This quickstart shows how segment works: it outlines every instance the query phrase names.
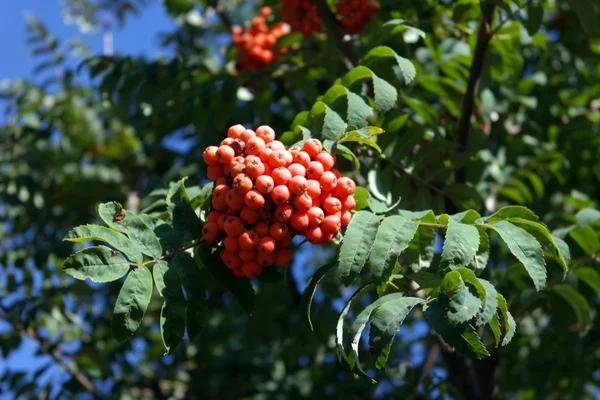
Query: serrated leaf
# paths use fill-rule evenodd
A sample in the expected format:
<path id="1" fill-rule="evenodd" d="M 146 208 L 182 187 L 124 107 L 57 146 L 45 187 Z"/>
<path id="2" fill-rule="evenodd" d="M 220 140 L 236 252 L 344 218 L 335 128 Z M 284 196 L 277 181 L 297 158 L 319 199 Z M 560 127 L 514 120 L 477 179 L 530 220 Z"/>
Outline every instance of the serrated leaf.
<path id="1" fill-rule="evenodd" d="M 186 301 L 181 288 L 181 281 L 176 271 L 168 266 L 166 262 L 161 260 L 153 266 L 153 275 L 155 284 L 159 293 L 164 300 L 161 310 L 160 321 L 160 327 L 162 340 L 167 354 L 172 353 L 177 347 L 182 340 L 185 331 L 186 309 Z"/>
<path id="2" fill-rule="evenodd" d="M 464 284 L 460 272 L 456 271 L 451 271 L 446 273 L 441 282 L 440 287 L 440 291 L 444 296 L 450 297 L 457 293 Z"/>
<path id="3" fill-rule="evenodd" d="M 360 162 L 357 157 L 350 149 L 345 146 L 339 143 L 336 147 L 336 152 L 340 154 L 341 156 L 354 163 L 354 167 L 358 170 L 360 170 Z"/>
<path id="4" fill-rule="evenodd" d="M 112 317 L 111 326 L 113 337 L 118 341 L 125 341 L 135 333 L 141 323 L 151 298 L 153 286 L 151 272 L 144 266 L 140 266 L 130 272 L 125 280 L 117 298 Z"/>
<path id="5" fill-rule="evenodd" d="M 545 263 L 540 243 L 530 234 L 521 228 L 507 221 L 500 221 L 493 224 L 486 225 L 498 233 L 511 252 L 523 265 L 532 279 L 536 290 L 541 291 L 546 283 L 546 274 Z"/>
<path id="6" fill-rule="evenodd" d="M 404 24 L 405 20 L 399 19 L 393 19 L 386 22 L 381 26 L 380 30 L 377 36 L 378 38 L 377 43 L 381 42 L 388 37 L 408 30 L 409 31 L 414 33 L 421 38 L 425 38 L 426 34 L 421 30 Z"/>
<path id="7" fill-rule="evenodd" d="M 510 343 L 510 342 L 513 338 L 516 331 L 516 323 L 511 313 L 509 311 L 507 315 L 509 325 L 509 329 L 506 332 L 502 341 L 501 346 L 505 346 Z"/>
<path id="8" fill-rule="evenodd" d="M 382 217 L 367 211 L 360 211 L 355 213 L 345 233 L 339 255 L 339 267 L 340 275 L 345 285 L 348 286 L 353 282 L 361 271 L 366 261 L 376 236 L 377 228 Z"/>
<path id="9" fill-rule="evenodd" d="M 479 246 L 479 230 L 474 226 L 461 223 L 450 218 L 441 256 L 441 268 L 448 270 L 453 270 L 470 264 L 475 257 Z"/>
<path id="10" fill-rule="evenodd" d="M 516 324 L 512 316 L 508 310 L 506 299 L 498 292 L 497 299 L 498 309 L 497 314 L 498 314 L 502 340 L 498 342 L 496 346 L 500 345 L 504 345 L 506 337 L 510 334 L 510 340 L 516 329 Z"/>
<path id="11" fill-rule="evenodd" d="M 486 293 L 480 310 L 478 314 L 476 315 L 475 324 L 477 327 L 482 326 L 490 322 L 496 314 L 496 311 L 498 306 L 498 302 L 497 298 L 498 294 L 494 286 L 487 280 L 479 279 L 479 281 L 485 289 Z"/>
<path id="12" fill-rule="evenodd" d="M 433 259 L 435 242 L 435 233 L 433 229 L 420 226 L 417 230 L 406 251 L 406 264 L 412 271 L 417 272 L 423 269 L 429 268 Z M 430 210 L 422 213 L 414 213 L 401 209 L 400 214 L 409 219 L 421 221 L 425 223 L 435 223 L 435 215 Z"/>
<path id="13" fill-rule="evenodd" d="M 395 300 L 385 301 L 376 311 L 373 315 L 371 325 L 369 342 L 370 346 L 374 347 L 374 353 L 376 357 L 376 367 L 380 369 L 384 367 L 387 361 L 392 343 L 397 331 L 406 317 L 416 305 L 425 302 L 421 299 L 412 297 L 406 297 Z"/>
<path id="14" fill-rule="evenodd" d="M 331 262 L 320 267 L 313 275 L 310 279 L 305 289 L 302 294 L 300 302 L 300 308 L 303 312 L 310 327 L 311 331 L 315 331 L 314 330 L 311 318 L 311 310 L 312 302 L 316 288 L 318 284 L 325 275 L 335 267 L 337 266 L 337 262 Z"/>
<path id="15" fill-rule="evenodd" d="M 379 46 L 370 50 L 363 58 L 362 63 L 368 65 L 378 60 L 391 58 L 396 62 L 404 79 L 405 83 L 410 83 L 416 76 L 416 70 L 411 61 L 398 55 L 398 54 L 389 47 L 385 46 Z"/>
<path id="16" fill-rule="evenodd" d="M 581 24 L 584 31 L 590 36 L 595 31 L 597 22 L 596 17 L 594 3 L 592 0 L 567 0 L 571 9 L 575 12 Z"/>
<path id="17" fill-rule="evenodd" d="M 248 279 L 240 278 L 235 277 L 231 271 L 221 260 L 216 252 L 209 256 L 209 257 L 206 261 L 202 260 L 205 266 L 213 278 L 232 294 L 238 305 L 247 313 L 251 315 L 254 307 L 255 297 L 255 292 L 252 285 Z M 196 257 L 197 263 L 199 261 Z"/>
<path id="18" fill-rule="evenodd" d="M 338 114 L 322 101 L 317 101 L 312 107 L 307 120 L 310 129 L 313 133 L 315 137 L 321 138 L 323 140 L 330 140 L 334 142 L 338 140 L 341 135 L 345 132 L 347 125 L 339 114 Z"/>
<path id="19" fill-rule="evenodd" d="M 570 250 L 569 247 L 565 241 L 557 236 L 553 235 L 551 235 L 554 241 L 558 247 L 559 249 L 563 259 L 564 259 L 565 263 L 568 263 L 571 258 Z"/>
<path id="20" fill-rule="evenodd" d="M 479 246 L 476 253 L 475 258 L 471 262 L 469 266 L 471 268 L 476 272 L 480 272 L 484 270 L 487 265 L 489 258 L 490 244 L 488 235 L 484 228 L 477 227 L 479 234 Z"/>
<path id="21" fill-rule="evenodd" d="M 82 225 L 75 228 L 68 232 L 63 241 L 76 242 L 98 241 L 105 242 L 125 255 L 129 259 L 134 262 L 140 262 L 144 259 L 139 248 L 126 236 L 114 230 L 102 226 L 94 225 Z"/>
<path id="22" fill-rule="evenodd" d="M 366 119 L 373 115 L 373 109 L 363 100 L 361 96 L 345 88 L 347 95 L 347 100 L 348 104 L 347 113 L 348 124 L 354 126 L 361 128 L 366 125 Z"/>
<path id="23" fill-rule="evenodd" d="M 600 251 L 600 240 L 596 232 L 590 225 L 584 227 L 582 226 L 577 226 L 572 229 L 569 233 L 569 235 L 588 255 L 593 256 L 596 252 Z"/>
<path id="24" fill-rule="evenodd" d="M 354 193 L 354 198 L 356 202 L 356 206 L 354 210 L 359 211 L 369 206 L 367 200 L 369 196 L 369 195 L 368 191 L 364 188 L 359 186 L 357 186 L 355 194 Z"/>
<path id="25" fill-rule="evenodd" d="M 509 222 L 513 223 L 531 234 L 538 241 L 551 257 L 557 261 L 563 270 L 563 279 L 565 278 L 568 270 L 568 267 L 560 249 L 550 232 L 545 226 L 537 222 L 527 220 L 520 218 L 509 218 Z"/>
<path id="26" fill-rule="evenodd" d="M 529 35 L 533 36 L 540 29 L 543 19 L 544 13 L 544 9 L 541 5 L 534 3 L 530 3 L 527 9 L 527 21 L 525 25 Z"/>
<path id="27" fill-rule="evenodd" d="M 371 273 L 376 280 L 381 281 L 389 277 L 394 267 L 396 261 L 401 252 L 407 248 L 415 233 L 419 226 L 417 222 L 411 221 L 399 215 L 393 215 L 383 220 L 379 226 L 372 250 L 371 260 Z"/>
<path id="28" fill-rule="evenodd" d="M 364 144 L 373 148 L 379 152 L 380 153 L 382 152 L 381 148 L 371 139 L 362 137 L 360 136 L 349 136 L 347 137 L 339 140 L 338 143 L 356 142 Z"/>
<path id="29" fill-rule="evenodd" d="M 600 295 L 600 274 L 594 268 L 586 267 L 579 267 L 581 268 L 576 268 L 573 272 L 579 280 L 583 282 L 595 291 L 596 293 Z"/>
<path id="30" fill-rule="evenodd" d="M 353 369 L 353 364 L 351 364 L 346 354 L 346 351 L 344 345 L 344 329 L 343 331 L 344 320 L 348 313 L 351 307 L 353 300 L 361 293 L 372 285 L 372 283 L 367 283 L 356 290 L 348 300 L 345 305 L 342 309 L 338 318 L 336 326 L 336 346 L 338 357 L 338 359 L 344 359 Z"/>
<path id="31" fill-rule="evenodd" d="M 432 288 L 440 286 L 442 282 L 442 278 L 432 273 L 425 271 L 419 271 L 419 272 L 407 275 L 406 277 L 414 281 L 418 284 L 420 289 L 427 288 Z"/>
<path id="32" fill-rule="evenodd" d="M 377 111 L 382 112 L 386 112 L 393 107 L 397 100 L 398 93 L 394 86 L 393 86 L 383 79 L 379 78 L 375 73 L 372 73 L 373 84 L 374 90 L 374 96 L 375 104 Z"/>
<path id="33" fill-rule="evenodd" d="M 471 320 L 478 312 L 483 302 L 475 295 L 471 292 L 470 288 L 464 285 L 459 288 L 457 292 L 448 299 L 446 313 L 446 317 L 449 323 L 453 325 L 457 325 Z"/>
<path id="34" fill-rule="evenodd" d="M 162 248 L 158 239 L 154 233 L 151 227 L 144 223 L 143 219 L 139 216 L 123 208 L 119 203 L 113 202 L 100 204 L 98 209 L 100 217 L 106 224 L 112 228 L 123 232 L 128 236 L 130 240 L 137 244 L 141 251 L 146 255 L 153 258 L 159 258 L 162 254 Z M 114 218 L 120 214 L 123 218 Z"/>
<path id="35" fill-rule="evenodd" d="M 497 312 L 493 315 L 493 316 L 491 320 L 489 321 L 489 325 L 493 335 L 494 339 L 494 346 L 497 347 L 500 345 L 501 341 L 501 332 L 500 319 Z"/>
<path id="36" fill-rule="evenodd" d="M 480 214 L 474 210 L 467 210 L 450 216 L 450 218 L 458 222 L 460 222 L 466 224 L 474 224 L 477 220 L 481 218 Z"/>
<path id="37" fill-rule="evenodd" d="M 462 279 L 464 283 L 472 285 L 476 291 L 481 301 L 483 301 L 487 294 L 485 287 L 480 281 L 478 277 L 470 269 L 462 267 L 456 270 L 460 274 Z"/>
<path id="38" fill-rule="evenodd" d="M 568 284 L 560 284 L 552 286 L 551 291 L 558 295 L 570 305 L 575 315 L 582 335 L 588 331 L 592 323 L 590 307 L 585 297 L 581 294 L 572 286 Z"/>
<path id="39" fill-rule="evenodd" d="M 519 206 L 508 206 L 502 208 L 495 213 L 488 217 L 482 218 L 488 223 L 493 223 L 511 218 L 521 218 L 527 220 L 534 221 L 534 222 L 539 220 L 539 217 L 532 211 L 525 207 Z"/>
<path id="40" fill-rule="evenodd" d="M 591 224 L 597 221 L 600 221 L 600 211 L 595 209 L 587 208 L 579 211 L 576 215 L 576 220 L 578 225 L 582 226 L 586 226 Z"/>
<path id="41" fill-rule="evenodd" d="M 130 269 L 130 262 L 119 252 L 114 253 L 113 250 L 105 246 L 96 246 L 84 249 L 70 256 L 63 262 L 62 267 L 63 271 L 74 278 L 81 280 L 89 279 L 92 281 L 101 283 L 114 281 L 119 279 L 125 275 Z"/>
<path id="42" fill-rule="evenodd" d="M 205 323 L 207 316 L 207 308 L 206 291 L 201 279 L 200 271 L 195 261 L 189 253 L 184 252 L 178 254 L 172 259 L 168 261 L 169 266 L 176 271 L 182 283 L 185 290 L 187 300 L 186 309 L 186 326 L 189 339 L 192 340 L 200 333 Z"/>

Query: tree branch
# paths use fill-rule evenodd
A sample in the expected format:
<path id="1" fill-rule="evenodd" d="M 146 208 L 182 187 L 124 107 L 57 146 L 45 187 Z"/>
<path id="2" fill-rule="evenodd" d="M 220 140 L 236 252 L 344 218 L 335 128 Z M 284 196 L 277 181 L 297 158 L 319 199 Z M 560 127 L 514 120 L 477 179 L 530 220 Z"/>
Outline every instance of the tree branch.
<path id="1" fill-rule="evenodd" d="M 462 105 L 461 113 L 457 128 L 456 137 L 457 144 L 462 151 L 467 150 L 469 132 L 471 124 L 471 117 L 473 112 L 475 101 L 475 97 L 477 92 L 485 58 L 490 41 L 492 37 L 492 31 L 491 27 L 495 5 L 493 4 L 487 4 L 482 7 L 482 20 L 478 32 L 478 36 L 466 90 Z M 464 183 L 466 180 L 466 168 L 459 168 L 456 172 L 456 183 Z"/>
<path id="2" fill-rule="evenodd" d="M 343 27 L 339 23 L 335 15 L 330 10 L 326 0 L 312 0 L 313 4 L 315 4 L 320 18 L 324 26 L 331 34 L 337 43 L 339 49 L 351 62 L 355 66 L 359 64 L 361 57 L 354 47 L 351 42 L 344 39 L 347 33 Z"/>

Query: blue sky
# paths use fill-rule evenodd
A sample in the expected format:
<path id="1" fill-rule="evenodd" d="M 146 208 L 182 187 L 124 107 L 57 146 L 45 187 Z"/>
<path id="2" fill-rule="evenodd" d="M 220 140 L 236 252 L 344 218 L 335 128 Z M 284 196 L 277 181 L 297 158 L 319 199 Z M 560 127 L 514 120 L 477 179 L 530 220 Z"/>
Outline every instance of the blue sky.
<path id="1" fill-rule="evenodd" d="M 77 36 L 85 40 L 95 53 L 100 53 L 102 49 L 102 37 L 100 33 L 95 35 L 81 34 L 76 25 L 66 25 L 61 11 L 60 0 L 0 0 L 0 37 L 4 38 L 0 42 L 0 80 L 32 76 L 31 72 L 35 63 L 30 54 L 31 48 L 25 44 L 26 32 L 25 13 L 29 11 L 44 23 L 51 33 L 63 40 Z M 114 49 L 116 53 L 138 54 L 153 55 L 159 51 L 157 36 L 157 32 L 172 30 L 175 26 L 172 19 L 165 13 L 163 3 L 159 0 L 155 0 L 138 16 L 131 16 L 124 28 L 120 30 L 115 23 L 114 32 Z"/>

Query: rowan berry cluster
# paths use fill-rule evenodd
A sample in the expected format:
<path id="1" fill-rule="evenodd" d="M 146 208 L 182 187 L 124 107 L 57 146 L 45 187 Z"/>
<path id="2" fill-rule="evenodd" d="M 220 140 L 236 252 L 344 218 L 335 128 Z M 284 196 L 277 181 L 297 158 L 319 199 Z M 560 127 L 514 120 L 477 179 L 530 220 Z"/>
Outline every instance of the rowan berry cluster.
<path id="1" fill-rule="evenodd" d="M 319 17 L 316 5 L 310 0 L 281 0 L 281 9 L 280 11 L 283 17 L 283 20 L 291 26 L 292 30 L 302 32 L 305 36 L 309 36 L 322 30 L 322 26 Z"/>
<path id="2" fill-rule="evenodd" d="M 274 49 L 277 40 L 290 32 L 290 27 L 285 23 L 277 23 L 271 26 L 267 26 L 266 20 L 273 10 L 269 7 L 262 7 L 260 10 L 260 15 L 252 19 L 250 26 L 245 29 L 239 26 L 232 27 L 232 41 L 240 53 L 240 56 L 237 62 L 237 69 L 241 72 L 247 70 L 257 71 L 263 69 L 268 65 L 276 61 L 280 55 L 284 54 L 289 50 L 286 48 Z"/>
<path id="3" fill-rule="evenodd" d="M 336 11 L 340 18 L 340 23 L 348 33 L 355 34 L 363 30 L 363 29 L 370 21 L 374 13 L 379 10 L 379 5 L 377 2 L 366 0 L 340 0 L 336 5 Z"/>
<path id="4" fill-rule="evenodd" d="M 323 150 L 321 142 L 316 139 L 308 139 L 302 147 L 293 146 L 288 149 L 279 141 L 275 140 L 275 131 L 267 125 L 258 127 L 255 131 L 236 125 L 229 128 L 228 137 L 221 142 L 220 146 L 210 146 L 203 152 L 203 157 L 208 166 L 207 176 L 215 182 L 211 203 L 212 209 L 203 228 L 203 237 L 207 242 L 215 244 L 221 242 L 221 258 L 237 277 L 257 277 L 263 268 L 271 265 L 288 266 L 293 254 L 288 248 L 296 234 L 304 235 L 308 241 L 314 244 L 330 242 L 342 228 L 348 225 L 352 216 L 351 210 L 356 204 L 353 195 L 357 187 L 352 179 L 343 176 L 334 168 L 336 160 L 333 155 Z"/>

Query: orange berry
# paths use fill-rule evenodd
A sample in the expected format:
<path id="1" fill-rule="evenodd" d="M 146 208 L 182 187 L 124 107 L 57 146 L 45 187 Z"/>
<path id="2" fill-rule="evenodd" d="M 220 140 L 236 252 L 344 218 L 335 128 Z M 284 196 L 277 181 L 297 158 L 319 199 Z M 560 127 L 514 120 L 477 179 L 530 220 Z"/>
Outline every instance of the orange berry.
<path id="1" fill-rule="evenodd" d="M 246 277 L 246 275 L 244 271 L 242 269 L 240 265 L 240 268 L 239 268 L 232 270 L 233 273 L 235 277 L 241 278 Z"/>
<path id="2" fill-rule="evenodd" d="M 279 204 L 276 208 L 274 214 L 274 215 L 279 222 L 285 222 L 289 221 L 294 211 L 293 207 L 289 204 L 287 203 L 283 203 L 285 204 Z"/>
<path id="3" fill-rule="evenodd" d="M 270 155 L 272 154 L 273 150 L 269 148 L 265 148 L 261 150 L 259 154 L 259 157 L 263 163 L 268 164 L 269 164 Z"/>
<path id="4" fill-rule="evenodd" d="M 262 266 L 262 267 L 266 267 L 270 266 L 274 264 L 276 259 L 276 255 L 275 251 L 270 253 L 265 253 L 267 254 L 260 253 L 258 254 L 257 259 L 258 264 Z"/>
<path id="5" fill-rule="evenodd" d="M 307 213 L 309 220 L 309 225 L 311 226 L 315 226 L 320 224 L 323 220 L 325 216 L 323 211 L 321 208 L 317 207 L 311 207 L 307 212 Z"/>
<path id="6" fill-rule="evenodd" d="M 256 223 L 260 218 L 258 211 L 249 207 L 244 207 L 240 212 L 240 218 L 247 224 L 252 225 Z"/>
<path id="7" fill-rule="evenodd" d="M 329 197 L 323 201 L 323 209 L 329 214 L 334 214 L 340 211 L 341 211 L 342 207 L 341 201 L 337 198 L 333 197 Z"/>
<path id="8" fill-rule="evenodd" d="M 254 278 L 260 275 L 262 268 L 256 261 L 253 261 L 249 262 L 243 262 L 241 268 L 248 278 Z"/>
<path id="9" fill-rule="evenodd" d="M 293 201 L 293 203 L 294 207 L 299 211 L 308 211 L 312 206 L 313 201 L 309 195 L 305 192 L 298 196 L 297 195 Z"/>
<path id="10" fill-rule="evenodd" d="M 243 206 L 245 205 L 244 200 L 244 195 L 240 194 L 233 190 L 231 190 L 227 193 L 226 200 L 227 206 L 234 210 L 240 210 L 245 207 Z"/>
<path id="11" fill-rule="evenodd" d="M 289 190 L 290 189 L 291 193 L 297 196 L 302 194 L 302 193 L 306 192 L 308 185 L 306 178 L 302 176 L 294 176 L 289 180 L 288 185 Z"/>
<path id="12" fill-rule="evenodd" d="M 251 178 L 247 175 L 243 173 L 241 173 L 235 177 L 232 184 L 235 191 L 241 194 L 245 194 L 251 190 L 253 186 L 253 184 Z"/>
<path id="13" fill-rule="evenodd" d="M 311 162 L 311 158 L 309 154 L 307 152 L 303 151 L 299 151 L 294 157 L 293 159 L 294 163 L 298 163 L 306 168 L 308 167 L 310 162 Z"/>
<path id="14" fill-rule="evenodd" d="M 260 239 L 258 235 L 253 231 L 246 231 L 241 234 L 238 238 L 239 247 L 243 250 L 254 250 L 258 244 Z"/>
<path id="15" fill-rule="evenodd" d="M 233 149 L 229 146 L 227 145 L 223 145 L 218 148 L 216 152 L 216 156 L 218 160 L 221 164 L 229 164 L 234 157 L 235 157 L 235 153 Z"/>
<path id="16" fill-rule="evenodd" d="M 306 169 L 307 175 L 307 176 L 311 179 L 319 180 L 323 173 L 324 173 L 324 169 L 322 164 L 320 162 L 316 161 L 311 161 Z"/>
<path id="17" fill-rule="evenodd" d="M 350 222 L 352 217 L 352 213 L 349 211 L 347 211 L 343 213 L 341 219 L 341 226 L 342 228 L 347 227 Z"/>
<path id="18" fill-rule="evenodd" d="M 335 159 L 333 155 L 324 151 L 320 153 L 313 159 L 316 161 L 320 162 L 323 166 L 324 170 L 327 171 L 331 170 L 335 164 Z"/>
<path id="19" fill-rule="evenodd" d="M 234 270 L 240 269 L 241 267 L 242 262 L 238 255 L 224 250 L 220 252 L 220 257 L 223 262 L 229 269 Z"/>
<path id="20" fill-rule="evenodd" d="M 242 221 L 239 217 L 233 216 L 228 216 L 224 224 L 224 230 L 228 236 L 238 237 L 240 235 L 244 232 L 244 225 Z"/>
<path id="21" fill-rule="evenodd" d="M 313 244 L 317 244 L 321 241 L 323 234 L 322 229 L 318 226 L 311 226 L 306 230 L 305 235 L 308 241 Z"/>
<path id="22" fill-rule="evenodd" d="M 203 227 L 202 231 L 202 235 L 205 240 L 210 243 L 215 243 L 219 241 L 218 228 L 218 227 L 217 223 L 213 222 L 207 222 Z"/>
<path id="23" fill-rule="evenodd" d="M 334 174 L 330 171 L 325 171 L 321 176 L 319 180 L 319 181 L 322 191 L 329 191 L 334 190 L 337 184 L 337 179 Z"/>
<path id="24" fill-rule="evenodd" d="M 295 157 L 295 156 L 298 152 L 302 150 L 303 149 L 299 146 L 294 145 L 294 146 L 289 147 L 288 150 L 293 157 Z"/>
<path id="25" fill-rule="evenodd" d="M 289 249 L 285 248 L 280 248 L 282 249 L 278 249 L 276 253 L 275 264 L 280 265 L 278 266 L 284 267 L 288 266 L 291 262 L 293 254 L 292 253 Z"/>
<path id="26" fill-rule="evenodd" d="M 275 186 L 273 178 L 270 176 L 264 175 L 260 175 L 256 180 L 255 185 L 256 183 L 256 188 L 260 193 L 264 194 L 268 194 L 272 192 Z"/>
<path id="27" fill-rule="evenodd" d="M 356 206 L 356 202 L 353 196 L 351 195 L 341 198 L 340 199 L 340 200 L 342 204 L 342 209 L 343 211 L 347 211 L 352 209 Z"/>
<path id="28" fill-rule="evenodd" d="M 295 231 L 299 232 L 303 232 L 309 225 L 309 218 L 307 213 L 302 211 L 298 211 L 292 215 L 290 219 L 290 224 Z"/>
<path id="29" fill-rule="evenodd" d="M 260 209 L 259 210 L 259 214 L 262 219 L 267 220 L 272 217 L 275 209 L 275 206 L 273 202 L 269 200 L 266 200 L 264 206 Z"/>
<path id="30" fill-rule="evenodd" d="M 206 222 L 213 222 L 218 223 L 218 221 L 220 217 L 223 213 L 218 211 L 212 211 L 207 215 L 206 220 Z"/>
<path id="31" fill-rule="evenodd" d="M 238 254 L 239 254 L 240 259 L 245 262 L 247 262 L 255 260 L 258 254 L 256 250 L 240 250 Z"/>
<path id="32" fill-rule="evenodd" d="M 223 176 L 221 177 L 215 181 L 215 187 L 219 185 L 227 185 L 228 187 L 228 181 L 227 177 Z"/>
<path id="33" fill-rule="evenodd" d="M 246 130 L 246 128 L 242 125 L 240 124 L 239 124 L 231 126 L 228 130 L 228 137 L 235 139 L 236 139 L 240 137 L 242 132 Z"/>
<path id="34" fill-rule="evenodd" d="M 276 186 L 279 185 L 286 185 L 291 178 L 291 173 L 287 168 L 283 167 L 276 167 L 271 174 L 271 176 L 273 179 Z"/>
<path id="35" fill-rule="evenodd" d="M 338 181 L 335 190 L 336 195 L 339 197 L 345 197 L 354 194 L 356 190 L 356 186 L 355 182 L 351 179 L 346 177 L 342 177 L 338 179 Z"/>
<path id="36" fill-rule="evenodd" d="M 284 166 L 291 164 L 291 160 L 288 164 L 288 161 L 291 156 L 291 154 L 285 150 L 274 150 L 269 157 L 269 164 L 275 168 L 280 167 L 286 167 Z"/>
<path id="37" fill-rule="evenodd" d="M 260 239 L 260 240 L 257 246 L 257 251 L 258 249 L 259 254 L 266 254 L 273 253 L 276 249 L 276 240 L 269 236 L 265 236 Z"/>
<path id="38" fill-rule="evenodd" d="M 222 213 L 217 222 L 218 226 L 220 231 L 224 231 L 224 224 L 229 215 L 225 213 Z"/>
<path id="39" fill-rule="evenodd" d="M 248 140 L 246 147 L 246 154 L 251 155 L 259 156 L 263 148 L 264 150 L 266 145 L 264 140 L 260 137 L 253 137 Z"/>
<path id="40" fill-rule="evenodd" d="M 247 129 L 241 133 L 240 138 L 241 139 L 246 143 L 252 138 L 256 136 L 255 132 L 253 130 Z"/>
<path id="41" fill-rule="evenodd" d="M 323 244 L 324 244 L 328 243 L 332 241 L 336 234 L 332 233 L 327 233 L 323 232 L 320 243 Z"/>
<path id="42" fill-rule="evenodd" d="M 341 178 L 342 176 L 341 174 L 337 169 L 333 168 L 329 171 L 333 172 L 337 179 Z"/>
<path id="43" fill-rule="evenodd" d="M 210 164 L 207 169 L 207 177 L 211 180 L 215 181 L 217 180 L 224 175 L 224 169 L 222 164 Z"/>
<path id="44" fill-rule="evenodd" d="M 285 203 L 290 199 L 290 191 L 288 187 L 284 185 L 279 185 L 274 187 L 271 193 L 271 198 L 276 205 L 280 204 Z"/>
<path id="45" fill-rule="evenodd" d="M 294 163 L 290 165 L 289 164 L 288 169 L 293 177 L 296 176 L 300 176 L 305 177 L 306 173 L 306 169 L 303 165 L 296 163 Z"/>
<path id="46" fill-rule="evenodd" d="M 275 131 L 270 127 L 266 125 L 262 125 L 264 126 L 259 126 L 256 130 L 256 136 L 264 140 L 265 144 L 267 144 L 274 141 L 275 137 Z"/>
<path id="47" fill-rule="evenodd" d="M 264 174 L 265 170 L 265 165 L 261 162 L 259 158 L 255 156 L 248 156 L 245 163 L 246 165 L 245 172 L 250 178 L 255 179 Z"/>
<path id="48" fill-rule="evenodd" d="M 231 145 L 234 141 L 234 139 L 232 138 L 227 137 L 220 142 L 220 146 L 231 146 Z"/>
<path id="49" fill-rule="evenodd" d="M 258 221 L 254 227 L 254 230 L 258 235 L 261 238 L 269 235 L 269 231 L 270 227 L 267 221 L 261 221 L 259 223 Z"/>
<path id="50" fill-rule="evenodd" d="M 223 239 L 223 243 L 225 250 L 226 250 L 230 253 L 238 253 L 240 249 L 239 243 L 237 238 L 229 236 L 228 236 Z"/>
<path id="51" fill-rule="evenodd" d="M 225 166 L 230 170 L 228 171 L 225 170 L 226 174 L 227 172 L 233 178 L 245 172 L 246 167 L 244 163 L 238 162 L 234 159 L 230 164 Z"/>
<path id="52" fill-rule="evenodd" d="M 336 215 L 327 215 L 323 220 L 320 225 L 321 228 L 324 233 L 328 233 L 335 234 L 341 229 L 341 218 Z"/>
<path id="53" fill-rule="evenodd" d="M 244 195 L 244 199 L 245 205 L 249 207 L 250 208 L 257 210 L 261 208 L 264 204 L 265 200 L 262 194 L 256 190 L 251 190 Z"/>
<path id="54" fill-rule="evenodd" d="M 277 241 L 277 246 L 278 248 L 287 247 L 292 243 L 294 237 L 294 233 L 290 231 L 283 239 Z"/>
<path id="55" fill-rule="evenodd" d="M 266 147 L 272 149 L 273 151 L 278 150 L 285 150 L 285 147 L 283 143 L 279 141 L 275 140 L 274 140 L 270 142 L 268 142 Z"/>
<path id="56" fill-rule="evenodd" d="M 276 222 L 271 225 L 270 230 L 270 236 L 276 240 L 280 240 L 285 238 L 289 231 L 289 228 L 287 224 L 280 222 Z"/>
<path id="57" fill-rule="evenodd" d="M 323 149 L 321 142 L 317 139 L 312 138 L 314 139 L 308 139 L 304 144 L 302 149 L 312 158 L 316 157 Z"/>
<path id="58" fill-rule="evenodd" d="M 265 18 L 269 16 L 272 12 L 272 11 L 271 7 L 265 6 L 266 7 L 261 7 L 261 9 L 259 11 L 260 15 Z"/>
<path id="59" fill-rule="evenodd" d="M 321 194 L 321 189 L 319 181 L 311 179 L 310 179 L 308 180 L 307 181 L 307 192 L 312 199 L 318 198 Z"/>
<path id="60" fill-rule="evenodd" d="M 217 164 L 219 162 L 217 156 L 216 157 L 216 152 L 219 148 L 216 146 L 209 146 L 204 150 L 203 154 L 203 158 L 205 162 L 209 165 L 213 164 Z"/>

